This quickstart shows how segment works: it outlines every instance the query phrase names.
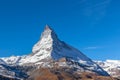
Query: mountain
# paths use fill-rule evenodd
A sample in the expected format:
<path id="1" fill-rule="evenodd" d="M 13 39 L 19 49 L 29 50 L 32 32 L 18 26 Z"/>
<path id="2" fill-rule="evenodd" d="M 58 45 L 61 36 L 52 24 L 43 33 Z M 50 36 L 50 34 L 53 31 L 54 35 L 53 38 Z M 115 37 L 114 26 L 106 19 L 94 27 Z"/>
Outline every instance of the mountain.
<path id="1" fill-rule="evenodd" d="M 44 59 L 48 59 L 59 60 L 61 58 L 66 57 L 72 59 L 76 61 L 81 61 L 79 60 L 84 61 L 91 62 L 91 59 L 87 58 L 86 56 L 76 49 L 70 46 L 62 41 L 60 41 L 54 31 L 54 30 L 47 26 L 46 26 L 43 33 L 42 34 L 40 40 L 36 43 L 38 44 L 35 44 L 32 50 L 32 54 L 28 55 L 25 59 L 24 61 L 24 59 L 20 62 L 24 62 L 21 64 L 26 63 L 37 63 L 42 60 Z"/>
<path id="2" fill-rule="evenodd" d="M 99 65 L 112 76 L 115 77 L 119 77 L 120 79 L 120 60 L 108 60 L 104 61 L 94 61 Z"/>
<path id="3" fill-rule="evenodd" d="M 68 77 L 70 77 L 69 75 L 72 74 L 74 78 L 76 73 L 77 76 L 83 73 L 89 73 L 93 74 L 97 76 L 108 76 L 109 78 L 109 74 L 105 71 L 97 64 L 77 49 L 60 40 L 59 39 L 53 29 L 46 25 L 44 30 L 42 34 L 41 35 L 40 40 L 33 46 L 32 53 L 28 55 L 22 56 L 14 56 L 6 58 L 0 58 L 6 63 L 7 67 L 5 66 L 3 66 L 7 68 L 14 73 L 14 77 L 17 77 L 21 79 L 27 79 L 28 77 L 28 80 L 36 80 L 36 75 L 39 76 L 40 76 L 42 68 L 48 71 L 50 71 L 50 74 L 57 74 L 57 78 L 62 78 L 57 80 L 61 80 L 65 79 L 61 77 L 64 77 L 59 75 L 58 77 L 58 74 L 63 74 L 61 73 L 68 74 L 67 78 Z M 38 74 L 35 73 L 38 72 Z M 78 78 L 78 77 L 79 76 L 75 77 Z M 37 72 L 34 72 L 35 71 Z M 23 75 L 20 75 L 21 74 Z"/>
<path id="4" fill-rule="evenodd" d="M 40 39 L 34 46 L 32 50 L 32 54 L 31 54 L 27 56 L 23 59 L 20 60 L 20 64 L 24 65 L 27 64 L 38 64 L 42 67 L 51 67 L 51 62 L 57 61 L 59 66 L 66 66 L 75 68 L 82 71 L 90 71 L 95 72 L 101 75 L 109 75 L 101 68 L 89 58 L 83 54 L 83 53 L 69 45 L 62 41 L 58 39 L 57 35 L 56 34 L 52 28 L 50 28 L 47 24 L 42 34 Z M 58 61 L 60 60 L 63 59 L 66 61 L 58 63 L 60 62 Z"/>

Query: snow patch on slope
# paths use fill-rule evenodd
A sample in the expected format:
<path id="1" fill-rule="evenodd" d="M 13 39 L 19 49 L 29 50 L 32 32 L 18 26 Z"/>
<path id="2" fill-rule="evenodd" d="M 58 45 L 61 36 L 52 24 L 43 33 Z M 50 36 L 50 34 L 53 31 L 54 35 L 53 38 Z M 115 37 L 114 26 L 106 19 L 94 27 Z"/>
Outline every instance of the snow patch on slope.
<path id="1" fill-rule="evenodd" d="M 0 59 L 0 64 L 6 64 L 4 60 Z"/>
<path id="2" fill-rule="evenodd" d="M 120 76 L 120 60 L 108 60 L 104 61 L 94 61 L 100 66 L 107 72 L 112 76 L 116 77 Z"/>
<path id="3" fill-rule="evenodd" d="M 3 60 L 8 64 L 11 65 L 17 65 L 21 59 L 23 57 L 21 56 L 12 56 L 8 57 L 0 58 Z"/>

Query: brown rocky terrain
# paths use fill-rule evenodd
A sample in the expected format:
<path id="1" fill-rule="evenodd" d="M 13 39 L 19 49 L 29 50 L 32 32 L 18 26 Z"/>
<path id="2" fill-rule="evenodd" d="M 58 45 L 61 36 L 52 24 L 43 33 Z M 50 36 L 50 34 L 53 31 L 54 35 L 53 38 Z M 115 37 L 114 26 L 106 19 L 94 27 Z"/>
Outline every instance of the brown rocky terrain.
<path id="1" fill-rule="evenodd" d="M 60 69 L 56 68 L 42 68 L 38 69 L 32 72 L 28 80 L 116 80 L 118 79 L 113 79 L 109 76 L 101 76 L 95 73 L 87 72 L 83 72 L 75 71 L 77 72 L 72 72 L 71 69 L 65 68 L 58 68 Z"/>

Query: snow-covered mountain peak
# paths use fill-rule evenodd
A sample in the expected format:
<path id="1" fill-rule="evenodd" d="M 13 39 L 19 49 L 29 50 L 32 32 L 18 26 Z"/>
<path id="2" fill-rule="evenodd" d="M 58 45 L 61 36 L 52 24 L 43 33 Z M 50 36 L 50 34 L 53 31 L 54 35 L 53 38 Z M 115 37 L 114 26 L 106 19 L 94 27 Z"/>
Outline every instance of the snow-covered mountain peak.
<path id="1" fill-rule="evenodd" d="M 42 32 L 40 40 L 35 44 L 32 50 L 32 55 L 33 55 L 37 54 L 38 56 L 38 54 L 41 55 L 43 54 L 43 52 L 45 56 L 45 53 L 48 53 L 46 54 L 51 53 L 53 46 L 55 42 L 59 42 L 59 41 L 56 34 L 52 28 L 51 28 L 47 25 L 46 24 L 44 31 Z M 41 54 L 41 53 L 42 53 L 42 54 Z"/>
<path id="2" fill-rule="evenodd" d="M 41 37 L 40 39 L 34 46 L 32 50 L 32 55 L 31 53 L 32 58 L 34 55 L 35 59 L 37 56 L 39 60 L 47 58 L 48 60 L 48 58 L 52 59 L 57 60 L 64 57 L 74 59 L 72 60 L 82 61 L 80 60 L 87 61 L 91 62 L 91 59 L 90 59 L 83 54 L 78 50 L 74 48 L 62 41 L 58 39 L 57 35 L 56 34 L 52 28 L 51 28 L 47 25 L 46 25 L 44 30 L 42 34 L 41 33 Z M 33 59 L 32 61 L 34 61 Z"/>
<path id="3" fill-rule="evenodd" d="M 56 33 L 54 31 L 50 26 L 46 25 L 42 34 L 41 35 L 41 39 L 53 38 L 51 39 L 55 40 L 58 40 Z"/>
<path id="4" fill-rule="evenodd" d="M 53 30 L 47 23 L 44 29 L 45 30 Z"/>

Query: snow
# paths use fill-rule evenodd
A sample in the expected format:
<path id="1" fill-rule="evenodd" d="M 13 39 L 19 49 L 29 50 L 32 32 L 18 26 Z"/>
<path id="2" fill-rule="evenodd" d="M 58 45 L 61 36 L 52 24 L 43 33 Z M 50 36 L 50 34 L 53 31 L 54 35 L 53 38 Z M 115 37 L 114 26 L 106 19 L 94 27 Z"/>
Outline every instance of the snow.
<path id="1" fill-rule="evenodd" d="M 4 60 L 0 59 L 0 64 L 6 64 Z"/>
<path id="2" fill-rule="evenodd" d="M 120 67 L 120 60 L 108 60 L 104 61 L 94 61 L 96 62 L 103 67 L 103 66 L 107 68 L 104 69 L 107 70 L 111 68 L 115 68 Z"/>
<path id="3" fill-rule="evenodd" d="M 106 60 L 107 63 L 111 63 L 118 64 L 120 65 L 120 60 L 111 60 L 110 59 Z"/>
<path id="4" fill-rule="evenodd" d="M 120 68 L 120 61 L 118 60 L 106 60 L 105 65 L 105 66 L 109 66 L 111 68 L 115 68 L 116 66 L 116 69 L 119 65 Z"/>
<path id="5" fill-rule="evenodd" d="M 17 64 L 18 64 L 18 63 L 21 58 L 21 56 L 12 56 L 8 57 L 0 58 L 3 60 L 8 64 L 10 65 Z"/>

